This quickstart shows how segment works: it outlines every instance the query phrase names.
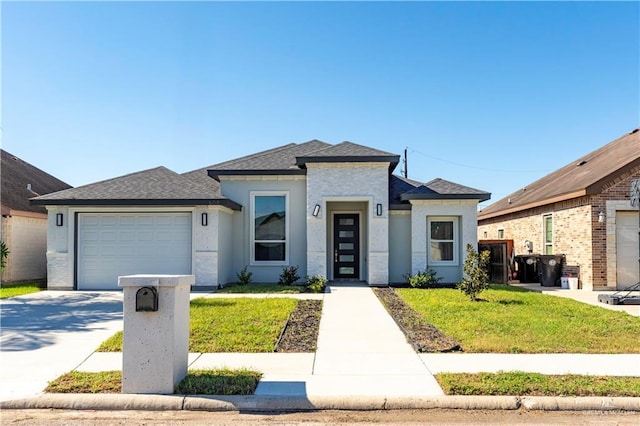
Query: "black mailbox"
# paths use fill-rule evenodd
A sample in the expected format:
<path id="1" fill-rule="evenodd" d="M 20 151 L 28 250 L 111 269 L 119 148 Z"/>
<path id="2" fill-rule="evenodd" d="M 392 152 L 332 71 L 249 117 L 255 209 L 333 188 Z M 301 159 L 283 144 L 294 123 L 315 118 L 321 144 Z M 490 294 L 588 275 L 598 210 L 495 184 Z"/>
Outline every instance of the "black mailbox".
<path id="1" fill-rule="evenodd" d="M 158 311 L 158 298 L 157 289 L 153 287 L 141 287 L 136 293 L 136 312 L 153 312 Z"/>

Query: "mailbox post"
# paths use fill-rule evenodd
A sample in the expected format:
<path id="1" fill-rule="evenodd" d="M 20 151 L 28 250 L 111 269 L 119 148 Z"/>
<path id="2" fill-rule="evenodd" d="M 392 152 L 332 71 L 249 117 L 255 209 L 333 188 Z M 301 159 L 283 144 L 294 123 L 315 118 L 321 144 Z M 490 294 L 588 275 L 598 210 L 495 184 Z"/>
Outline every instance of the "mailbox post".
<path id="1" fill-rule="evenodd" d="M 188 363 L 189 318 L 189 302 L 190 286 L 195 283 L 195 275 L 131 275 L 118 277 L 118 285 L 123 288 L 124 296 L 123 362 L 122 381 L 122 393 L 157 394 L 172 394 L 176 385 L 186 376 Z"/>

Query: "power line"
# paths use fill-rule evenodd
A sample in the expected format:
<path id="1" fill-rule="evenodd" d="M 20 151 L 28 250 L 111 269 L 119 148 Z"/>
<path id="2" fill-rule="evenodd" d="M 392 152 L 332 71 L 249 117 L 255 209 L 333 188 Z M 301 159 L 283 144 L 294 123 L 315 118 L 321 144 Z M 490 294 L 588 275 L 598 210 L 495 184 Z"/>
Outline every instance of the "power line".
<path id="1" fill-rule="evenodd" d="M 411 147 L 407 147 L 412 153 L 416 153 L 432 159 L 462 167 L 479 170 L 488 171 L 508 173 L 545 173 L 550 170 L 521 170 L 523 169 L 515 170 L 495 169 L 482 167 L 459 163 L 449 160 L 433 156 L 417 150 Z"/>

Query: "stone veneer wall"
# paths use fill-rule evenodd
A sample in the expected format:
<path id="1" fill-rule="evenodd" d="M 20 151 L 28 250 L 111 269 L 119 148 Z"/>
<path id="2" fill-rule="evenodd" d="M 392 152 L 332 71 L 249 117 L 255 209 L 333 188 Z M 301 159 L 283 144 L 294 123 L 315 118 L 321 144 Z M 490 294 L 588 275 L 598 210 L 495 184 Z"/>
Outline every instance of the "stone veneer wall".
<path id="1" fill-rule="evenodd" d="M 368 247 L 363 247 L 360 254 L 367 259 L 367 270 L 364 277 L 370 285 L 381 284 L 387 285 L 389 281 L 388 269 L 389 243 L 388 225 L 389 217 L 388 207 L 389 163 L 308 163 L 307 168 L 307 275 L 321 274 L 330 278 L 330 269 L 327 257 L 327 241 L 328 225 L 327 202 L 368 202 L 367 220 L 362 221 L 369 224 L 367 228 L 360 229 L 367 234 Z M 374 216 L 375 204 L 382 204 L 382 216 Z M 316 217 L 311 214 L 316 204 L 321 206 L 320 214 Z"/>

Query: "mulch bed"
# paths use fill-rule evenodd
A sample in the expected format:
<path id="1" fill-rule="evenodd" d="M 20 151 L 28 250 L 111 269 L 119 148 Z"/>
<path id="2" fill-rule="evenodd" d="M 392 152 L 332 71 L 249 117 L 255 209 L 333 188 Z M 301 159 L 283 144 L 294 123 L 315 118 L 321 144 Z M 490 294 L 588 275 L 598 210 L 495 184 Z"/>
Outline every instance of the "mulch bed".
<path id="1" fill-rule="evenodd" d="M 318 300 L 299 300 L 297 305 L 291 314 L 285 327 L 276 345 L 275 352 L 315 352 L 316 348 L 322 309 L 322 301 Z"/>
<path id="2" fill-rule="evenodd" d="M 401 297 L 397 295 L 393 288 L 374 288 L 374 292 L 382 302 L 389 313 L 404 333 L 408 341 L 410 342 L 417 352 L 442 352 L 461 351 L 462 349 L 458 343 L 451 337 L 445 334 L 427 321 L 404 302 Z"/>

